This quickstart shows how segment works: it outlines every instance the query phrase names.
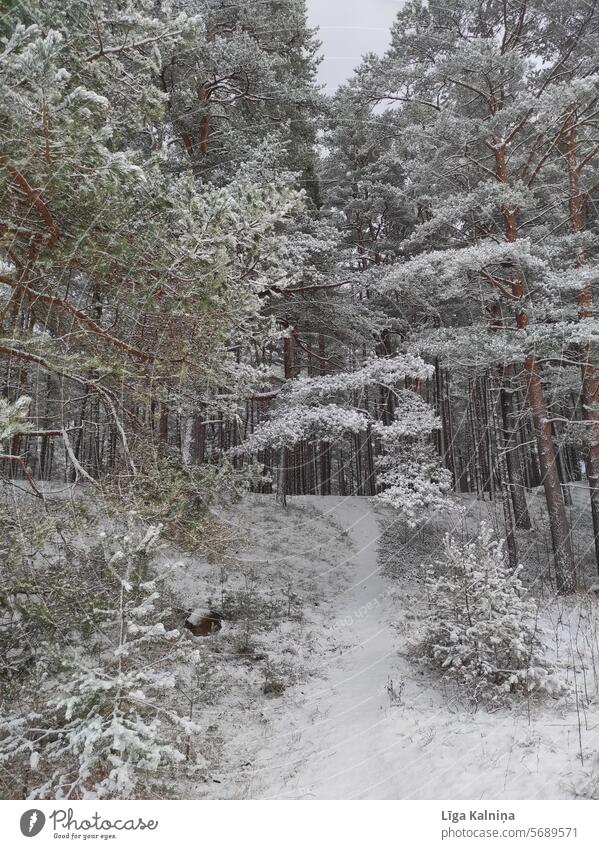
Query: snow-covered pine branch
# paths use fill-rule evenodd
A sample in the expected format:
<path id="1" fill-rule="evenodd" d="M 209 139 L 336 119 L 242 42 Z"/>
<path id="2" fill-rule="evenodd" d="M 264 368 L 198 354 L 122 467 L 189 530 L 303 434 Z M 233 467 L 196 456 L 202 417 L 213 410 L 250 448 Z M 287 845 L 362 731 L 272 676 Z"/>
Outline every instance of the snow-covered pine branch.
<path id="1" fill-rule="evenodd" d="M 376 463 L 381 499 L 400 511 L 410 525 L 415 525 L 435 510 L 450 507 L 451 474 L 441 466 L 439 458 L 430 445 L 430 435 L 442 425 L 431 407 L 416 392 L 402 388 L 407 380 L 425 380 L 431 376 L 433 368 L 418 357 L 406 353 L 396 357 L 371 359 L 353 372 L 341 372 L 321 377 L 300 377 L 287 383 L 277 397 L 277 406 L 268 421 L 261 423 L 243 444 L 234 450 L 235 454 L 252 453 L 268 448 L 279 450 L 292 447 L 305 440 L 339 441 L 351 434 L 368 433 L 379 438 L 383 453 Z M 394 418 L 388 425 L 376 420 L 368 411 L 354 407 L 355 399 L 369 387 L 380 387 L 392 391 L 394 399 Z"/>

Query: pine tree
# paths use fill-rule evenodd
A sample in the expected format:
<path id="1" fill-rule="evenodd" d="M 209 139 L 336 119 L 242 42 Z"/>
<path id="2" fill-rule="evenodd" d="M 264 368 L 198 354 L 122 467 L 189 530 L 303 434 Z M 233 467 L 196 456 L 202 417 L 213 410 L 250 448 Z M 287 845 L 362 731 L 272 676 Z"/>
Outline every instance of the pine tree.
<path id="1" fill-rule="evenodd" d="M 575 79 L 576 59 L 569 65 L 571 53 L 584 52 L 593 15 L 578 7 L 567 14 L 558 38 L 549 15 L 516 2 L 508 7 L 475 1 L 464 4 L 410 3 L 400 13 L 392 31 L 391 49 L 380 61 L 369 58 L 362 72 L 364 94 L 379 102 L 397 105 L 388 114 L 388 126 L 400 126 L 402 164 L 410 178 L 405 190 L 417 215 L 418 224 L 403 246 L 404 253 L 423 258 L 419 265 L 415 259 L 409 285 L 401 267 L 389 273 L 386 291 L 415 292 L 433 308 L 435 299 L 458 302 L 464 320 L 486 325 L 496 340 L 486 343 L 487 353 L 507 334 L 500 364 L 508 369 L 521 363 L 526 377 L 526 396 L 537 442 L 537 454 L 548 505 L 558 587 L 565 592 L 575 587 L 575 577 L 569 528 L 563 501 L 543 375 L 543 357 L 562 355 L 543 328 L 552 318 L 550 300 L 545 297 L 552 270 L 544 242 L 543 217 L 552 204 L 547 188 L 554 149 L 552 91 L 558 80 L 563 85 L 562 70 Z M 536 65 L 530 56 L 542 57 Z"/>
<path id="2" fill-rule="evenodd" d="M 282 450 L 295 446 L 303 440 L 339 441 L 349 434 L 358 434 L 367 431 L 381 440 L 383 454 L 379 462 L 381 492 L 379 497 L 401 512 L 410 525 L 415 525 L 436 509 L 449 507 L 451 503 L 447 497 L 451 484 L 449 473 L 440 467 L 438 458 L 430 445 L 430 435 L 440 425 L 432 409 L 414 392 L 399 388 L 406 378 L 424 378 L 431 374 L 431 367 L 418 358 L 410 355 L 399 355 L 388 359 L 372 358 L 353 372 L 340 371 L 325 377 L 299 377 L 283 386 L 278 398 L 278 408 L 274 410 L 270 420 L 260 425 L 237 452 L 255 452 L 267 447 Z M 395 418 L 388 426 L 374 420 L 362 403 L 365 394 L 372 387 L 381 387 L 393 394 L 395 401 Z"/>
<path id="3" fill-rule="evenodd" d="M 186 55 L 205 37 L 205 21 L 196 15 L 170 12 L 169 5 L 105 4 L 90 17 L 88 3 L 29 3 L 27 14 L 35 23 L 16 23 L 3 49 L 0 181 L 7 202 L 2 231 L 3 338 L 0 343 L 6 391 L 13 400 L 27 392 L 40 370 L 62 383 L 61 397 L 78 397 L 78 416 L 68 421 L 64 409 L 36 390 L 32 418 L 45 420 L 44 403 L 59 434 L 69 425 L 80 431 L 73 446 L 74 474 L 79 477 L 78 465 L 93 475 L 126 465 L 133 474 L 137 465 L 129 444 L 132 427 L 148 441 L 155 433 L 168 440 L 172 405 L 185 413 L 201 396 L 212 400 L 221 386 L 238 379 L 238 364 L 229 350 L 232 335 L 262 345 L 274 335 L 270 320 L 260 317 L 264 296 L 292 263 L 280 228 L 305 203 L 290 185 L 287 171 L 276 172 L 266 185 L 257 175 L 256 157 L 240 167 L 225 185 L 201 186 L 187 166 L 182 170 L 172 142 L 175 130 L 160 76 L 167 57 Z M 82 431 L 91 418 L 96 433 Z"/>

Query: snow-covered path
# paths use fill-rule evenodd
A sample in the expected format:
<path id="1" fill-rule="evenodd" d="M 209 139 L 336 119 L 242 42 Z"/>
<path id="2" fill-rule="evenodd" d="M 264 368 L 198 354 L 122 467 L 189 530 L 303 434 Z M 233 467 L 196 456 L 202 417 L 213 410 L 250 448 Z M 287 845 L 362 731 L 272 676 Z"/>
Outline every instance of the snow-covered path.
<path id="1" fill-rule="evenodd" d="M 307 756 L 300 764 L 282 795 L 304 798 L 348 798 L 364 794 L 368 787 L 367 774 L 377 773 L 379 757 L 389 748 L 388 709 L 390 699 L 385 689 L 396 660 L 395 636 L 385 618 L 386 588 L 377 564 L 377 547 L 380 530 L 370 499 L 331 499 L 330 510 L 334 511 L 352 541 L 353 554 L 344 564 L 350 583 L 333 602 L 335 643 L 349 647 L 331 659 L 328 665 L 328 680 L 316 682 L 310 697 L 315 712 L 310 723 L 300 730 L 299 742 Z"/>
<path id="2" fill-rule="evenodd" d="M 352 554 L 337 565 L 338 571 L 347 575 L 348 583 L 332 601 L 330 640 L 335 648 L 327 658 L 322 677 L 301 688 L 302 699 L 297 702 L 290 718 L 286 708 L 283 716 L 273 717 L 267 748 L 271 753 L 256 764 L 254 791 L 261 797 L 300 798 L 395 798 L 393 786 L 388 783 L 386 773 L 401 765 L 401 750 L 407 741 L 394 715 L 401 686 L 401 661 L 397 654 L 397 635 L 390 624 L 391 601 L 387 582 L 381 575 L 377 560 L 380 526 L 370 498 L 326 498 L 327 513 L 346 531 L 351 543 Z"/>

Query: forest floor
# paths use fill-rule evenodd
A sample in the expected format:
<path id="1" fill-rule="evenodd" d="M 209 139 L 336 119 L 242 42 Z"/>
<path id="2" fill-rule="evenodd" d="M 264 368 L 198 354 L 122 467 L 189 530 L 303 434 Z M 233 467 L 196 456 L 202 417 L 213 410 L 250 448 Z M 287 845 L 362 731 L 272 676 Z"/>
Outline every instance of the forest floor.
<path id="1" fill-rule="evenodd" d="M 422 583 L 423 569 L 439 556 L 443 532 L 470 533 L 482 518 L 494 522 L 496 505 L 470 501 L 462 514 L 441 518 L 414 535 L 399 526 L 392 511 L 368 499 L 306 496 L 291 498 L 286 511 L 276 506 L 271 496 L 249 496 L 218 519 L 235 525 L 241 543 L 230 563 L 184 562 L 178 570 L 177 591 L 189 607 L 221 604 L 231 612 L 220 633 L 200 640 L 209 654 L 209 677 L 204 681 L 197 719 L 206 724 L 206 736 L 199 746 L 211 766 L 202 782 L 183 779 L 182 798 L 405 799 L 521 799 L 571 798 L 596 769 L 599 738 L 599 630 L 597 597 L 587 591 L 561 601 L 546 592 L 540 603 L 546 643 L 561 676 L 574 686 L 568 699 L 521 700 L 491 712 L 469 702 L 463 693 L 412 661 L 408 648 L 426 614 Z M 534 577 L 543 530 L 528 532 L 525 554 Z"/>

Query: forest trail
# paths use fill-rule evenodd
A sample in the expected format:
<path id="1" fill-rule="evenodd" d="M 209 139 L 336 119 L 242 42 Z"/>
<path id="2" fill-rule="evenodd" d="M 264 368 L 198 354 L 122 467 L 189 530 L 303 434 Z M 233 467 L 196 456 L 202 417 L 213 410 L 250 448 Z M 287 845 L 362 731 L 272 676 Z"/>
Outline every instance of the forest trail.
<path id="1" fill-rule="evenodd" d="M 396 654 L 395 637 L 385 617 L 386 585 L 380 573 L 377 561 L 377 550 L 380 528 L 370 498 L 331 498 L 330 509 L 346 531 L 352 543 L 353 553 L 344 563 L 350 583 L 333 602 L 335 617 L 333 621 L 337 643 L 349 647 L 329 661 L 327 682 L 319 682 L 312 698 L 318 707 L 318 717 L 301 731 L 302 748 L 315 756 L 308 757 L 300 764 L 287 793 L 297 798 L 353 798 L 367 789 L 364 777 L 376 764 L 389 741 L 386 731 L 385 704 L 390 704 L 385 687 L 391 675 Z"/>
<path id="2" fill-rule="evenodd" d="M 327 497 L 325 510 L 344 530 L 351 544 L 351 554 L 338 565 L 346 575 L 349 584 L 333 599 L 331 625 L 337 651 L 327 658 L 322 677 L 301 688 L 306 697 L 296 708 L 292 732 L 287 732 L 288 716 L 275 723 L 270 742 L 278 748 L 285 747 L 285 737 L 289 738 L 284 768 L 277 781 L 274 764 L 269 768 L 264 762 L 257 772 L 269 774 L 270 787 L 263 785 L 259 795 L 263 798 L 272 796 L 296 798 L 381 798 L 380 763 L 392 759 L 404 736 L 398 733 L 391 711 L 390 688 L 399 685 L 398 673 L 397 637 L 389 621 L 390 590 L 379 569 L 377 551 L 381 531 L 372 499 Z M 255 775 L 260 785 L 267 777 Z M 281 758 L 275 758 L 276 764 L 281 767 Z"/>

